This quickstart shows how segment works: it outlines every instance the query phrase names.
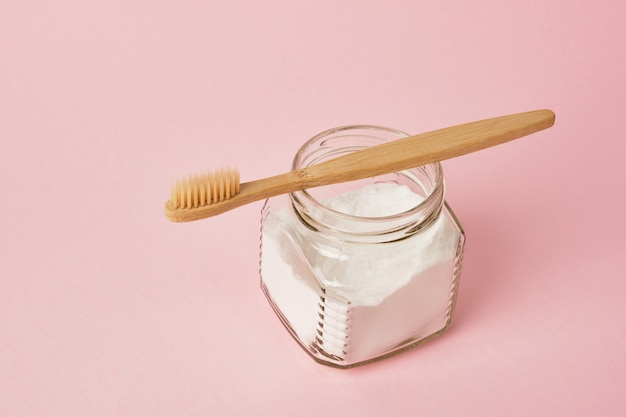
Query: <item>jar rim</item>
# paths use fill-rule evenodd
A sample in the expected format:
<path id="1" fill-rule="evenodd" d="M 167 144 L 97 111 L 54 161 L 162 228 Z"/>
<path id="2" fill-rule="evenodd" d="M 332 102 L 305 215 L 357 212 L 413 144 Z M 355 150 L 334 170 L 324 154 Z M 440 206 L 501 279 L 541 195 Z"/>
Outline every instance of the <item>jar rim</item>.
<path id="1" fill-rule="evenodd" d="M 316 208 L 335 216 L 339 216 L 352 221 L 373 222 L 380 222 L 382 223 L 397 220 L 417 214 L 423 211 L 425 208 L 433 205 L 435 200 L 443 200 L 443 195 L 442 190 L 444 186 L 443 168 L 439 162 L 435 162 L 426 165 L 412 168 L 400 172 L 404 172 L 429 167 L 435 172 L 432 189 L 430 191 L 421 202 L 407 210 L 389 215 L 381 216 L 363 216 L 350 214 L 332 209 L 323 202 L 314 197 L 307 189 L 302 190 L 291 193 L 292 197 L 298 200 L 303 200 L 316 206 Z M 304 168 L 313 164 L 308 164 L 304 165 L 303 161 L 307 151 L 319 142 L 323 143 L 323 139 L 332 137 L 332 136 L 350 131 L 367 130 L 382 132 L 393 135 L 397 135 L 399 138 L 410 136 L 402 131 L 386 127 L 374 125 L 361 124 L 357 125 L 346 125 L 325 130 L 314 136 L 303 144 L 294 157 L 292 164 L 292 170 L 296 170 Z M 378 136 L 371 136 L 383 142 L 388 141 Z"/>

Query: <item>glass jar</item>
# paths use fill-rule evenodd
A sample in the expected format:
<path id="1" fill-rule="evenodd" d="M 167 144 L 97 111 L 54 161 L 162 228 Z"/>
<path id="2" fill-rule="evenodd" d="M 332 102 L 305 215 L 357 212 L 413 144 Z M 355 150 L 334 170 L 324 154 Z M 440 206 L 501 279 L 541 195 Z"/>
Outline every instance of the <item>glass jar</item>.
<path id="1" fill-rule="evenodd" d="M 347 368 L 377 360 L 414 346 L 444 331 L 450 324 L 456 299 L 465 237 L 462 228 L 444 199 L 444 183 L 441 165 L 436 163 L 369 179 L 309 189 L 268 199 L 262 210 L 260 271 L 262 289 L 275 312 L 295 340 L 318 362 L 336 367 Z M 325 131 L 306 142 L 295 155 L 292 168 L 296 170 L 370 146 L 408 136 L 396 130 L 374 126 L 346 126 Z"/>

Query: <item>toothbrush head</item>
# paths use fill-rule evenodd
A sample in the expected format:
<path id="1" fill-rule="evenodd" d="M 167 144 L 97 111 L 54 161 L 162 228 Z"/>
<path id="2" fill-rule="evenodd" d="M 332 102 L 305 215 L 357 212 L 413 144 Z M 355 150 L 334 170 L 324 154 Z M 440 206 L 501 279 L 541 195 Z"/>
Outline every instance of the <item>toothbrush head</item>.
<path id="1" fill-rule="evenodd" d="M 172 183 L 170 199 L 167 204 L 173 209 L 189 209 L 202 207 L 206 206 L 229 199 L 238 193 L 240 189 L 240 175 L 238 169 L 227 168 L 205 173 L 192 175 L 188 177 L 176 180 Z"/>

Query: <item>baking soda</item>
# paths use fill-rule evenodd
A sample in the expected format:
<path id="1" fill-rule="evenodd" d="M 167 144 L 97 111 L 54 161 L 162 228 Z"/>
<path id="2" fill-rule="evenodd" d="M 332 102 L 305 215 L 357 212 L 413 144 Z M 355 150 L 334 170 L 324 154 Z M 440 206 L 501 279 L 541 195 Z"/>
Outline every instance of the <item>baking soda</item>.
<path id="1" fill-rule="evenodd" d="M 460 233 L 451 219 L 444 213 L 422 231 L 403 240 L 383 243 L 353 243 L 339 244 L 302 225 L 287 207 L 274 212 L 270 202 L 263 224 L 261 270 L 263 286 L 275 309 L 288 328 L 306 349 L 338 363 L 345 361 L 352 363 L 366 360 L 397 348 L 399 344 L 422 339 L 445 328 L 449 321 L 456 288 L 456 259 Z M 417 206 L 424 198 L 405 186 L 392 183 L 376 183 L 335 197 L 324 202 L 326 207 L 345 214 L 364 217 L 381 217 L 402 213 Z"/>
<path id="2" fill-rule="evenodd" d="M 394 183 L 383 182 L 369 185 L 357 190 L 349 191 L 343 194 L 329 199 L 324 202 L 325 206 L 336 211 L 346 214 L 363 217 L 379 217 L 395 215 L 409 210 L 419 204 L 423 201 L 423 197 L 414 193 L 405 185 L 400 186 Z"/>

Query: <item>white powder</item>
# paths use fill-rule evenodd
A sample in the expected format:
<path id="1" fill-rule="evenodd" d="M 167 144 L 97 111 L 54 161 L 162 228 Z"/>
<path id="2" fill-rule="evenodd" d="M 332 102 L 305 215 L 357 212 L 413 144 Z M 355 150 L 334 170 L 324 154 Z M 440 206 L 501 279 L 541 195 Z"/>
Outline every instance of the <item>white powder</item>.
<path id="1" fill-rule="evenodd" d="M 411 209 L 421 203 L 424 199 L 419 195 L 414 193 L 405 185 L 400 186 L 394 183 L 385 183 L 387 182 L 368 185 L 358 190 L 354 190 L 325 201 L 325 206 L 339 212 L 355 216 L 366 217 L 380 217 L 398 214 Z"/>
<path id="2" fill-rule="evenodd" d="M 263 224 L 261 272 L 263 283 L 270 298 L 290 329 L 303 346 L 316 356 L 331 357 L 338 363 L 352 363 L 362 361 L 395 349 L 399 343 L 424 338 L 444 328 L 449 319 L 454 286 L 453 273 L 460 234 L 449 217 L 444 214 L 426 229 L 408 239 L 382 244 L 363 244 L 355 243 L 340 245 L 323 237 L 297 223 L 286 209 L 274 212 L 270 201 L 270 212 Z M 380 217 L 401 213 L 416 206 L 424 199 L 406 187 L 391 183 L 377 183 L 333 198 L 325 202 L 325 206 L 342 213 L 365 217 Z"/>

